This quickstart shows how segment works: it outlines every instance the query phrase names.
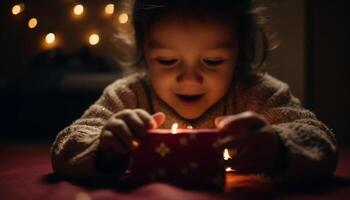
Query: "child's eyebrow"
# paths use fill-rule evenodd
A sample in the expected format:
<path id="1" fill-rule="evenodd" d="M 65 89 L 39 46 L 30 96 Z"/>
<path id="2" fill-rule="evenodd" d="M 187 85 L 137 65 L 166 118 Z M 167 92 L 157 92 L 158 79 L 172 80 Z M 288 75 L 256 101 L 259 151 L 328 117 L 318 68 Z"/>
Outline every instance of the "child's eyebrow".
<path id="1" fill-rule="evenodd" d="M 219 49 L 232 49 L 234 47 L 234 43 L 230 41 L 223 41 L 225 42 L 221 42 L 211 46 L 209 46 L 206 48 L 210 50 Z"/>

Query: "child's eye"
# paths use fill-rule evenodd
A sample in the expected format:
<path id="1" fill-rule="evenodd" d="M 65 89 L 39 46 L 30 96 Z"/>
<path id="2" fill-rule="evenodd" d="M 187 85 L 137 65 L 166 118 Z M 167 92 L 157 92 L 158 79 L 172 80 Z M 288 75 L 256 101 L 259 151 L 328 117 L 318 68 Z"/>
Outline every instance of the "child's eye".
<path id="1" fill-rule="evenodd" d="M 176 63 L 177 61 L 177 59 L 172 59 L 168 60 L 164 59 L 157 59 L 157 62 L 162 65 L 165 65 L 170 66 Z"/>
<path id="2" fill-rule="evenodd" d="M 203 62 L 208 65 L 212 66 L 216 66 L 221 64 L 225 61 L 221 60 L 214 60 L 204 59 Z"/>

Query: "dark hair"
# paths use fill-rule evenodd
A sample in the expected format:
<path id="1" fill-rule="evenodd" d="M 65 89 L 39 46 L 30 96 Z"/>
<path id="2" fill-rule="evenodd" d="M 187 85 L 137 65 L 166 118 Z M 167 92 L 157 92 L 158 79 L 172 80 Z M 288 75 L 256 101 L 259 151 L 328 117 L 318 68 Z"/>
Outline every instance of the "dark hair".
<path id="1" fill-rule="evenodd" d="M 136 64 L 144 63 L 143 47 L 145 38 L 149 32 L 153 24 L 173 10 L 177 12 L 179 17 L 196 17 L 200 19 L 203 17 L 215 17 L 224 20 L 232 20 L 236 23 L 239 43 L 239 55 L 235 72 L 235 76 L 242 78 L 246 78 L 257 72 L 264 72 L 265 70 L 264 64 L 267 56 L 268 48 L 268 40 L 262 25 L 266 21 L 261 12 L 262 8 L 253 7 L 252 0 L 135 0 L 133 11 L 133 23 L 136 48 L 138 54 Z"/>

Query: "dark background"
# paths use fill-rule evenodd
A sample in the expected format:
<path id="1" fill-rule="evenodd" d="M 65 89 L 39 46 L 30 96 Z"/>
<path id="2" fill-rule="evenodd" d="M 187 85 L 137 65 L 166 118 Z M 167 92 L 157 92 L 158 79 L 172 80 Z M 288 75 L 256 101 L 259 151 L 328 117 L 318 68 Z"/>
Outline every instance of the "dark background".
<path id="1" fill-rule="evenodd" d="M 19 1 L 2 0 L 0 4 L 0 46 L 0 90 L 1 122 L 0 137 L 18 140 L 48 140 L 52 141 L 58 132 L 82 114 L 85 109 L 97 99 L 106 85 L 122 74 L 121 69 L 114 59 L 116 53 L 112 38 L 115 32 L 117 14 L 108 17 L 102 15 L 103 6 L 109 3 L 117 3 L 116 13 L 123 12 L 123 1 L 94 0 L 84 1 L 86 11 L 81 19 L 72 19 L 70 11 L 77 1 L 67 0 L 33 1 L 35 0 Z M 345 24 L 345 1 L 341 0 L 328 1 L 324 0 L 286 0 L 282 2 L 291 2 L 284 9 L 293 12 L 287 14 L 277 5 L 279 1 L 265 0 L 257 3 L 273 3 L 273 17 L 279 20 L 276 30 L 282 40 L 281 47 L 272 54 L 271 63 L 282 66 L 278 68 L 272 67 L 270 73 L 290 84 L 295 93 L 303 102 L 306 107 L 314 111 L 321 120 L 334 130 L 340 143 L 345 145 L 350 143 L 348 115 L 349 111 L 349 71 L 345 64 L 345 48 L 348 44 L 348 30 Z M 56 48 L 46 49 L 40 45 L 46 32 L 56 32 L 61 42 Z M 86 35 L 92 30 L 98 30 L 100 35 L 100 43 L 94 47 L 86 44 Z M 11 14 L 11 7 L 17 3 L 25 3 L 25 12 L 15 16 Z M 37 17 L 39 21 L 38 27 L 32 30 L 28 29 L 26 24 L 28 19 L 33 16 Z M 300 37 L 294 34 L 293 30 L 300 33 Z M 289 42 L 293 45 L 288 46 Z"/>

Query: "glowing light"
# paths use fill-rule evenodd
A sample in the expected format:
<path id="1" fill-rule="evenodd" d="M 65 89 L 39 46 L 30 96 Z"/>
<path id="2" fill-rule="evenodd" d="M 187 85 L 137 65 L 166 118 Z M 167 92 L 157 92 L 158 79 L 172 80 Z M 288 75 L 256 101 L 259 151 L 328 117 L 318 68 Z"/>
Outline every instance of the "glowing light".
<path id="1" fill-rule="evenodd" d="M 177 134 L 177 132 L 178 124 L 176 123 L 174 123 L 171 128 L 171 133 L 173 134 Z"/>
<path id="2" fill-rule="evenodd" d="M 104 9 L 106 14 L 109 15 L 113 14 L 115 9 L 115 8 L 114 4 L 108 4 L 104 7 L 106 8 Z"/>
<path id="3" fill-rule="evenodd" d="M 48 33 L 45 38 L 45 40 L 47 44 L 50 44 L 54 43 L 55 39 L 55 34 L 51 33 Z"/>
<path id="4" fill-rule="evenodd" d="M 187 129 L 193 129 L 193 126 L 189 125 L 188 124 Z"/>
<path id="5" fill-rule="evenodd" d="M 13 6 L 12 9 L 12 14 L 14 15 L 18 15 L 19 13 L 23 12 L 24 8 L 24 4 L 17 4 Z"/>
<path id="6" fill-rule="evenodd" d="M 28 22 L 28 27 L 32 29 L 36 27 L 38 23 L 36 18 L 31 18 Z"/>
<path id="7" fill-rule="evenodd" d="M 229 152 L 227 148 L 225 150 L 224 148 L 223 156 L 224 160 L 226 160 L 231 159 L 231 155 L 230 157 Z"/>
<path id="8" fill-rule="evenodd" d="M 74 14 L 78 16 L 83 14 L 84 10 L 84 9 L 83 5 L 79 4 L 77 5 L 75 5 L 73 11 Z"/>
<path id="9" fill-rule="evenodd" d="M 138 143 L 135 139 L 134 141 L 133 139 L 132 144 L 134 147 L 138 147 L 139 145 L 139 141 Z"/>
<path id="10" fill-rule="evenodd" d="M 224 149 L 223 156 L 224 160 L 227 160 L 232 159 L 232 158 L 229 153 L 229 151 L 226 147 L 226 149 Z M 230 167 L 225 167 L 225 171 L 227 172 L 234 171 L 236 171 Z"/>
<path id="11" fill-rule="evenodd" d="M 119 22 L 119 23 L 124 24 L 128 22 L 128 15 L 125 13 L 121 13 L 123 14 L 120 14 L 118 18 Z"/>
<path id="12" fill-rule="evenodd" d="M 235 170 L 230 167 L 226 167 L 225 170 L 226 172 L 237 171 Z"/>
<path id="13" fill-rule="evenodd" d="M 99 41 L 99 35 L 94 33 L 95 34 L 91 34 L 89 37 L 89 44 L 92 45 L 96 45 Z"/>

